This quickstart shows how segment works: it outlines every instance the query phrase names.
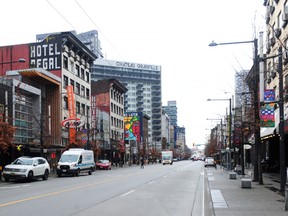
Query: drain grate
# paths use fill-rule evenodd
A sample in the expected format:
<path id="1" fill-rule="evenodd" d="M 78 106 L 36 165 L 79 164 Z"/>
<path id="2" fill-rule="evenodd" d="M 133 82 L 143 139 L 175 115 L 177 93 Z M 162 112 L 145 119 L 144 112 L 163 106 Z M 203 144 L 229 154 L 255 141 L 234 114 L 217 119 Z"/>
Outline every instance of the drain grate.
<path id="1" fill-rule="evenodd" d="M 272 187 L 264 187 L 274 192 L 278 192 L 279 190 L 277 188 L 270 186 Z"/>
<path id="2" fill-rule="evenodd" d="M 284 196 L 283 193 L 280 192 L 280 189 L 278 189 L 274 187 L 270 186 L 272 187 L 267 187 L 269 186 L 265 187 L 266 188 L 272 191 L 277 193 L 278 194 L 282 196 Z"/>

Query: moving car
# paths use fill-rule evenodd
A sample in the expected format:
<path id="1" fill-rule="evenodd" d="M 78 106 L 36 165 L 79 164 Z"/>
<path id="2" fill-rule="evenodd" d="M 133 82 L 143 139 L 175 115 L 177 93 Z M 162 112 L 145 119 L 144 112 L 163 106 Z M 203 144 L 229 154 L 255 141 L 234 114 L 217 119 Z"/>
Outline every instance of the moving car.
<path id="1" fill-rule="evenodd" d="M 172 165 L 173 163 L 173 152 L 171 151 L 162 151 L 162 163 L 163 165 L 168 164 Z"/>
<path id="2" fill-rule="evenodd" d="M 96 169 L 102 169 L 111 170 L 111 162 L 108 160 L 100 160 L 96 162 Z"/>
<path id="3" fill-rule="evenodd" d="M 71 148 L 68 150 L 64 151 L 57 165 L 57 173 L 58 177 L 68 174 L 68 175 L 79 176 L 80 173 L 88 173 L 88 175 L 92 175 L 92 173 L 95 169 L 94 155 L 93 151 L 89 150 L 86 150 L 82 148 Z"/>
<path id="4" fill-rule="evenodd" d="M 205 160 L 204 166 L 207 167 L 208 166 L 212 166 L 216 168 L 216 162 L 215 164 L 214 158 L 210 157 L 206 157 Z"/>
<path id="5" fill-rule="evenodd" d="M 46 159 L 42 157 L 20 157 L 8 165 L 6 165 L 3 171 L 3 176 L 6 182 L 10 180 L 25 179 L 29 181 L 32 181 L 33 179 L 42 178 L 43 180 L 47 180 L 49 176 L 50 170 L 50 166 Z"/>

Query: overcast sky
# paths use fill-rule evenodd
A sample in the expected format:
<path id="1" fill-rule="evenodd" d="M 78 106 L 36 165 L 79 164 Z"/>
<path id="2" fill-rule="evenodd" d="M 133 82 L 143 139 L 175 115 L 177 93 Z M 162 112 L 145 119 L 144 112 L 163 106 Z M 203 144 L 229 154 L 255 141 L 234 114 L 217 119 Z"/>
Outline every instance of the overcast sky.
<path id="1" fill-rule="evenodd" d="M 207 120 L 207 118 L 217 119 L 224 115 L 229 105 L 229 101 L 207 102 L 208 98 L 228 99 L 232 97 L 234 90 L 234 78 L 235 72 L 244 69 L 250 69 L 253 63 L 253 43 L 211 47 L 207 45 L 213 40 L 219 43 L 225 42 L 249 41 L 259 36 L 259 32 L 265 30 L 265 8 L 262 0 L 202 0 L 198 1 L 184 0 L 173 1 L 169 0 L 147 0 L 143 1 L 131 0 L 31 0 L 11 0 L 1 1 L 0 10 L 1 27 L 0 46 L 34 42 L 37 34 L 52 32 L 75 30 L 79 33 L 92 30 L 98 30 L 103 52 L 107 59 L 139 63 L 162 65 L 162 102 L 165 106 L 169 100 L 176 100 L 178 109 L 178 125 L 186 127 L 186 137 L 187 145 L 206 143 L 209 130 L 218 122 Z"/>

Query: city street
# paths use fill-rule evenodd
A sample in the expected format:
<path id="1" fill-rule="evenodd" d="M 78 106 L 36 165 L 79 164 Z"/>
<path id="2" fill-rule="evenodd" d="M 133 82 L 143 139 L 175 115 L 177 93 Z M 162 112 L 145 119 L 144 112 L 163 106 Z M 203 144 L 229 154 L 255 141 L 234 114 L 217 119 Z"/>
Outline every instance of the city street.
<path id="1" fill-rule="evenodd" d="M 112 170 L 97 170 L 91 176 L 84 174 L 77 177 L 66 176 L 59 178 L 54 175 L 50 176 L 49 181 L 38 180 L 31 182 L 2 182 L 0 185 L 0 207 L 1 215 L 15 216 L 20 214 L 23 215 L 61 215 L 66 216 L 70 215 L 85 216 L 93 215 L 106 216 L 112 215 L 123 216 L 131 215 L 168 216 L 213 215 L 209 189 L 204 165 L 202 161 L 179 161 L 172 164 L 174 165 L 151 164 L 147 165 L 142 169 L 138 166 L 118 168 L 113 167 Z"/>

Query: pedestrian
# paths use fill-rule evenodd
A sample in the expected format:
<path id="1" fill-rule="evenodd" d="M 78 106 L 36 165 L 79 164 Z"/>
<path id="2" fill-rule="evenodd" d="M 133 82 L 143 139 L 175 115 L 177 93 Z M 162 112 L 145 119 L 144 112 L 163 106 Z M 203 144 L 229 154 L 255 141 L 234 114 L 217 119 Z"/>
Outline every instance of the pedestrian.
<path id="1" fill-rule="evenodd" d="M 144 158 L 141 158 L 140 163 L 141 161 L 141 168 L 144 169 Z"/>

